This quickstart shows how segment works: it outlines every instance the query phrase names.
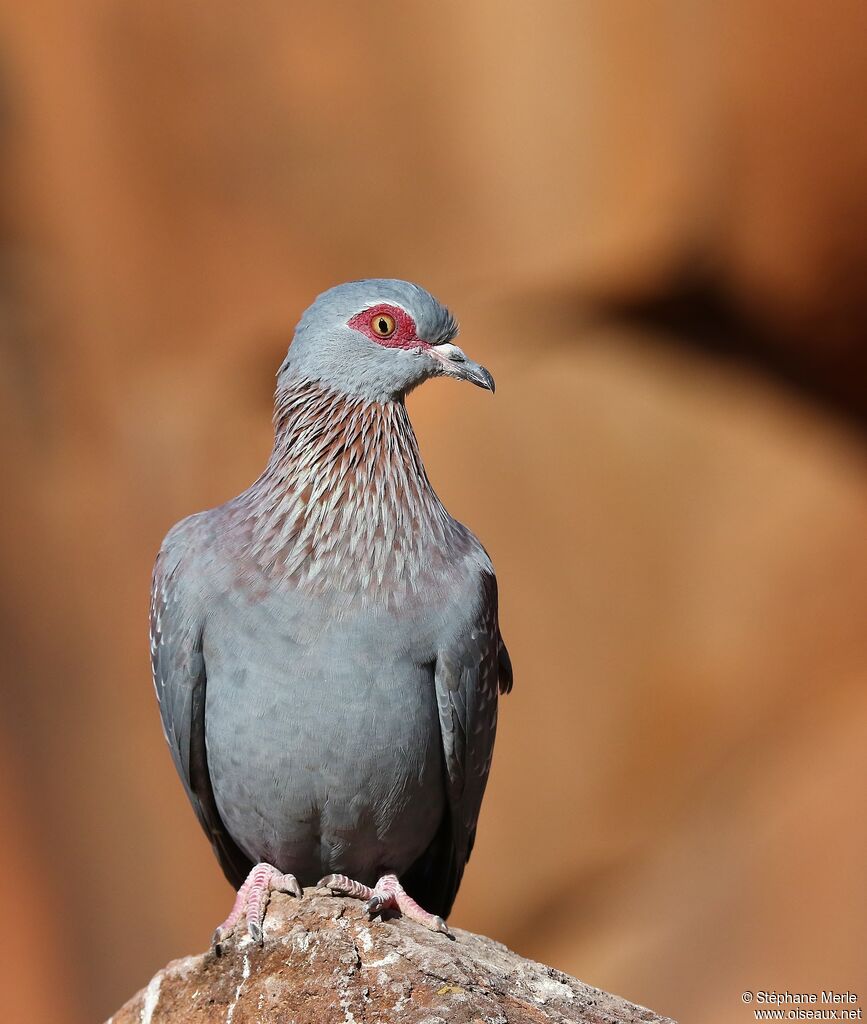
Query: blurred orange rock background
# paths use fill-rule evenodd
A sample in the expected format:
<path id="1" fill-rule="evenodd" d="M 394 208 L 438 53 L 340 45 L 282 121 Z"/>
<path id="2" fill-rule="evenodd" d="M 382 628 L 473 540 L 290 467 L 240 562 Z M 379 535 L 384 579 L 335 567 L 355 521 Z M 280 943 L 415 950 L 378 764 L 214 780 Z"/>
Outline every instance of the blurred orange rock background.
<path id="1" fill-rule="evenodd" d="M 0 1019 L 73 1022 L 105 1018 L 169 958 L 203 948 L 230 897 L 164 750 L 149 678 L 146 626 L 150 565 L 163 533 L 178 517 L 230 498 L 258 474 L 269 450 L 272 378 L 302 308 L 325 286 L 362 275 L 420 280 L 459 314 L 464 347 L 496 374 L 497 399 L 438 381 L 409 400 L 429 472 L 448 508 L 484 538 L 501 575 L 502 617 L 518 680 L 504 707 L 491 787 L 454 921 L 683 1021 L 744 1021 L 743 989 L 862 989 L 867 927 L 867 689 L 867 455 L 863 441 L 867 407 L 867 9 L 861 2 L 646 0 L 340 5 L 5 0 L 0 15 L 0 444 L 5 464 L 0 549 L 5 650 L 0 748 L 0 891 L 9 920 L 0 954 Z"/>

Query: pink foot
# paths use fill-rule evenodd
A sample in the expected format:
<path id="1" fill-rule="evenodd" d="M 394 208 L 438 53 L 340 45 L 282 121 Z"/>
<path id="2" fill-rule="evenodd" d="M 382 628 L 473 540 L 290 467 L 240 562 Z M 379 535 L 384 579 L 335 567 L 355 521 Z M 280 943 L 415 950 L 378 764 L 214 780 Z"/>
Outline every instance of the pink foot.
<path id="1" fill-rule="evenodd" d="M 227 918 L 214 932 L 212 943 L 216 955 L 221 955 L 224 941 L 232 936 L 241 917 L 245 917 L 247 930 L 253 941 L 261 945 L 263 941 L 262 924 L 271 892 L 278 891 L 302 897 L 302 888 L 293 874 L 283 874 L 270 864 L 260 863 L 253 868 L 238 891 L 232 910 Z"/>
<path id="2" fill-rule="evenodd" d="M 368 886 L 353 880 L 344 875 L 331 874 L 319 881 L 319 886 L 329 889 L 333 894 L 348 896 L 366 901 L 365 909 L 372 918 L 388 910 L 394 910 L 432 930 L 437 931 L 454 938 L 442 917 L 427 912 L 406 892 L 395 874 L 389 873 L 380 877 L 374 888 Z"/>

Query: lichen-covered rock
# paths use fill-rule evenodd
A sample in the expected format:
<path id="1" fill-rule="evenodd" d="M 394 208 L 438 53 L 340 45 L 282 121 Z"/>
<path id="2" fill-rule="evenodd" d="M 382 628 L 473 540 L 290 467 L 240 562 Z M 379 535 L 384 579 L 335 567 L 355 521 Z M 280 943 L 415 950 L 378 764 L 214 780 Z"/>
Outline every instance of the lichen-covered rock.
<path id="1" fill-rule="evenodd" d="M 379 1022 L 497 1024 L 541 1024 L 548 1021 L 593 1024 L 666 1023 L 669 1019 L 587 985 L 563 973 L 521 957 L 488 938 L 455 929 L 455 941 L 405 920 L 368 921 L 359 902 L 306 891 L 303 901 L 275 893 L 266 916 L 264 946 L 254 946 L 246 936 L 237 942 L 229 942 L 222 957 L 209 953 L 172 962 L 110 1019 L 110 1024 L 302 1024 Z"/>

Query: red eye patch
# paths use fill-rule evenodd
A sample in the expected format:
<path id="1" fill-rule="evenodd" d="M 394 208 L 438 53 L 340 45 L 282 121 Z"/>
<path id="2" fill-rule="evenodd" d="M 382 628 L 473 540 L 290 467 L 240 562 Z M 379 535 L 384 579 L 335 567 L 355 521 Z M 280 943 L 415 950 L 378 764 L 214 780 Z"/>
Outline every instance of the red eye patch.
<path id="1" fill-rule="evenodd" d="M 427 343 L 418 338 L 416 331 L 416 325 L 412 317 L 401 307 L 385 303 L 380 303 L 356 314 L 347 322 L 348 326 L 381 346 L 407 349 L 431 347 Z"/>

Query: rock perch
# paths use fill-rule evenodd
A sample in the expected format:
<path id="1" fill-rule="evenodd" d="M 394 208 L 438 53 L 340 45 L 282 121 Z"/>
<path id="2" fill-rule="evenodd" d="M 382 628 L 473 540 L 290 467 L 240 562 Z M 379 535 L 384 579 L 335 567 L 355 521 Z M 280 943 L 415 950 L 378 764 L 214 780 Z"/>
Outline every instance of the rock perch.
<path id="1" fill-rule="evenodd" d="M 321 1024 L 363 1024 L 465 1022 L 472 1024 L 541 1024 L 548 1021 L 590 1024 L 672 1024 L 670 1019 L 583 983 L 563 973 L 521 957 L 493 940 L 456 929 L 456 942 L 407 919 L 369 921 L 359 901 L 307 891 L 302 900 L 277 893 L 272 897 L 264 924 L 264 945 L 260 947 L 247 937 L 228 945 L 222 957 L 211 952 L 172 962 L 156 974 L 148 985 L 112 1016 L 110 1024 Z"/>

